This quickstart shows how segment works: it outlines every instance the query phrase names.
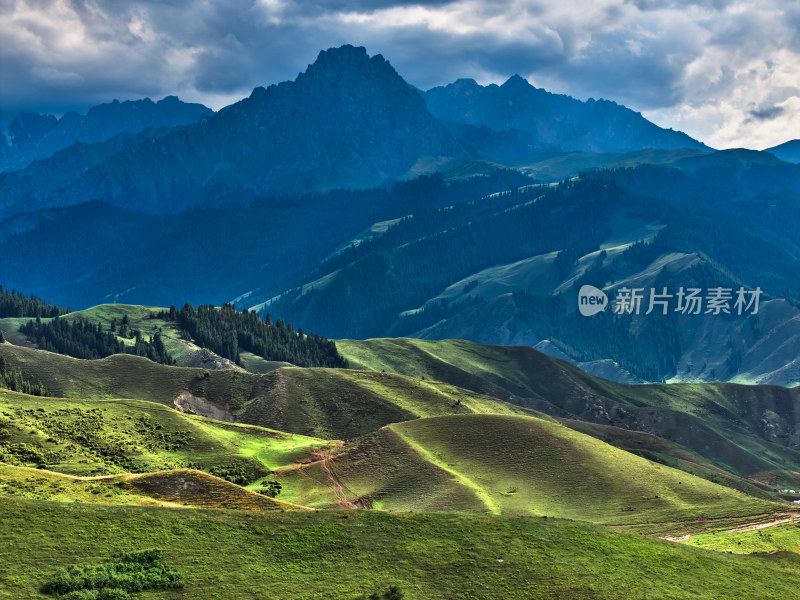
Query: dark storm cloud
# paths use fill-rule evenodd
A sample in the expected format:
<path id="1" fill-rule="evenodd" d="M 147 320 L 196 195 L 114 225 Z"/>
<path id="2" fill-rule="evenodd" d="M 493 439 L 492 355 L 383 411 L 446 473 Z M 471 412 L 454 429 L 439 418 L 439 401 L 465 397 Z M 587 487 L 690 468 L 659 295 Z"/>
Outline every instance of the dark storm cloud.
<path id="1" fill-rule="evenodd" d="M 248 93 L 253 87 L 296 76 L 317 53 L 319 33 L 313 23 L 300 24 L 279 22 L 270 18 L 269 10 L 255 1 L 241 0 L 218 3 L 191 0 L 182 2 L 120 2 L 115 0 L 18 2 L 3 0 L 0 5 L 0 61 L 4 81 L 0 93 L 0 109 L 34 109 L 61 112 L 66 109 L 88 106 L 114 98 L 155 97 L 176 93 L 211 102 L 218 98 L 231 100 Z"/>
<path id="2" fill-rule="evenodd" d="M 409 82 L 425 90 L 464 77 L 501 82 L 516 73 L 547 89 L 576 96 L 612 99 L 673 122 L 660 124 L 697 127 L 716 122 L 704 135 L 718 135 L 723 122 L 782 122 L 796 114 L 794 98 L 800 97 L 800 6 L 791 0 L 763 0 L 756 5 L 716 0 L 420 0 L 411 3 L 397 0 L 231 0 L 223 3 L 210 0 L 0 0 L 0 110 L 27 108 L 60 112 L 109 100 L 173 94 L 219 107 L 249 93 L 253 87 L 295 78 L 324 48 L 349 43 L 366 46 L 370 54 L 382 53 Z M 763 108 L 780 107 L 766 119 L 759 117 Z M 727 137 L 739 135 L 728 127 Z"/>
<path id="3" fill-rule="evenodd" d="M 785 111 L 785 107 L 775 106 L 762 109 L 757 109 L 749 111 L 749 115 L 754 119 L 759 120 L 772 120 L 782 115 Z"/>
<path id="4" fill-rule="evenodd" d="M 468 35 L 445 33 L 435 36 L 420 30 L 411 29 L 396 32 L 389 41 L 381 34 L 365 36 L 363 41 L 370 49 L 374 48 L 390 60 L 401 75 L 421 89 L 428 89 L 435 86 L 449 83 L 461 77 L 490 78 L 501 82 L 514 74 L 525 75 L 535 71 L 554 69 L 564 65 L 566 58 L 563 53 L 562 42 L 555 34 L 542 35 L 534 39 L 523 40 L 499 38 L 488 32 L 475 32 Z"/>

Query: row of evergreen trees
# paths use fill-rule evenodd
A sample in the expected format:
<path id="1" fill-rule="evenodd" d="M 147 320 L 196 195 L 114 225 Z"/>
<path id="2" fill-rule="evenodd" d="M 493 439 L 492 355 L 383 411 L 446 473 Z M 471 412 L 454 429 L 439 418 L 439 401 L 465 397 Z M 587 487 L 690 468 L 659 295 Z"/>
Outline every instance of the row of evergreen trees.
<path id="1" fill-rule="evenodd" d="M 13 289 L 11 291 L 5 290 L 0 285 L 0 318 L 17 317 L 31 317 L 50 318 L 70 313 L 72 309 L 56 306 L 49 302 L 46 303 L 34 295 L 27 296 L 24 294 Z"/>
<path id="2" fill-rule="evenodd" d="M 156 332 L 150 341 L 145 340 L 139 330 L 133 330 L 134 342 L 133 346 L 125 344 L 111 331 L 105 331 L 101 323 L 96 324 L 83 320 L 68 321 L 57 316 L 52 321 L 44 322 L 38 317 L 21 326 L 19 330 L 41 349 L 82 359 L 96 359 L 116 354 L 125 353 L 145 357 L 155 362 L 171 365 L 175 362 L 166 350 L 160 333 Z"/>
<path id="3" fill-rule="evenodd" d="M 0 387 L 14 391 L 30 395 L 44 397 L 49 396 L 47 388 L 41 383 L 36 384 L 26 379 L 20 371 L 15 369 L 8 370 L 2 356 L 0 356 Z"/>
<path id="4" fill-rule="evenodd" d="M 224 304 L 218 309 L 211 305 L 201 305 L 196 308 L 187 303 L 180 311 L 173 307 L 157 315 L 160 318 L 176 322 L 195 343 L 237 363 L 241 363 L 240 350 L 244 350 L 271 361 L 283 361 L 305 367 L 325 367 L 342 368 L 347 366 L 347 362 L 338 352 L 334 342 L 315 334 L 305 335 L 301 327 L 296 332 L 294 327 L 280 319 L 273 323 L 269 314 L 263 319 L 254 311 L 244 310 L 240 312 L 231 304 Z"/>

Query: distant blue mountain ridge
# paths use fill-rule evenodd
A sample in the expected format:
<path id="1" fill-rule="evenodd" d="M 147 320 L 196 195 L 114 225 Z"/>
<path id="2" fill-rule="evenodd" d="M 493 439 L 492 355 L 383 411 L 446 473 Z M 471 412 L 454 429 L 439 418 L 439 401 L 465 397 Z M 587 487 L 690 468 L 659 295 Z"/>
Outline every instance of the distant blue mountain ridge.
<path id="1" fill-rule="evenodd" d="M 626 381 L 718 380 L 795 385 L 800 383 L 800 232 L 800 171 L 790 142 L 767 152 L 741 149 L 715 151 L 681 132 L 660 128 L 629 108 L 604 100 L 582 101 L 538 89 L 516 75 L 502 85 L 483 86 L 466 79 L 424 92 L 411 87 L 382 56 L 369 56 L 364 48 L 345 46 L 324 51 L 296 80 L 256 89 L 248 97 L 217 112 L 171 99 L 104 104 L 82 117 L 23 116 L 5 140 L 4 156 L 27 147 L 43 154 L 22 168 L 0 174 L 0 282 L 75 308 L 106 302 L 170 305 L 234 302 L 281 316 L 330 337 L 409 336 L 537 346 L 605 377 Z M 575 292 L 585 283 L 610 291 L 626 284 L 652 288 L 760 286 L 764 292 L 763 312 L 744 319 L 722 316 L 653 318 L 630 322 L 603 315 L 575 320 Z"/>
<path id="2" fill-rule="evenodd" d="M 316 61 L 294 81 L 255 89 L 250 96 L 214 114 L 207 108 L 168 97 L 160 101 L 111 102 L 91 109 L 84 117 L 71 112 L 60 119 L 39 115 L 22 115 L 11 124 L 1 163 L 4 174 L 0 176 L 0 219 L 27 211 L 100 199 L 118 206 L 156 214 L 176 213 L 191 206 L 220 206 L 240 204 L 268 194 L 368 188 L 454 167 L 470 159 L 507 163 L 522 160 L 538 152 L 627 152 L 646 148 L 711 150 L 683 133 L 660 128 L 629 108 L 604 100 L 584 102 L 536 88 L 517 75 L 502 84 L 483 87 L 468 79 L 422 93 L 409 85 L 381 55 L 370 57 L 364 49 L 347 45 L 320 52 Z M 56 152 L 65 151 L 43 169 L 33 161 L 50 159 Z M 151 127 L 162 132 L 121 138 L 120 134 L 138 134 Z M 61 173 L 57 178 L 38 177 L 42 171 Z"/>

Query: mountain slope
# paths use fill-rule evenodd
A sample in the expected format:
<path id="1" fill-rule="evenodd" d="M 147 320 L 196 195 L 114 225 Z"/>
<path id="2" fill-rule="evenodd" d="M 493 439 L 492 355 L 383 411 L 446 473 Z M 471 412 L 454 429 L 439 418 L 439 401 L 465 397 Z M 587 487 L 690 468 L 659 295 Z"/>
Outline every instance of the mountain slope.
<path id="1" fill-rule="evenodd" d="M 800 163 L 800 140 L 792 140 L 770 148 L 765 149 L 764 152 L 768 152 L 785 161 L 795 163 Z"/>
<path id="2" fill-rule="evenodd" d="M 681 384 L 626 386 L 592 376 L 566 362 L 549 357 L 529 347 L 484 346 L 465 341 L 389 340 L 337 341 L 339 351 L 355 365 L 388 372 L 437 379 L 510 401 L 561 418 L 571 418 L 650 433 L 682 446 L 727 471 L 766 482 L 795 481 L 794 466 L 800 461 L 798 420 L 800 401 L 800 390 L 768 386 L 743 386 L 731 384 Z"/>
<path id="3" fill-rule="evenodd" d="M 247 423 L 298 434 L 330 439 L 346 439 L 365 434 L 390 423 L 422 417 L 467 413 L 536 414 L 528 409 L 447 384 L 396 375 L 339 369 L 317 369 L 283 368 L 260 376 L 234 369 L 205 371 L 201 369 L 164 366 L 136 356 L 116 355 L 100 360 L 80 360 L 43 351 L 0 343 L 0 354 L 7 369 L 19 369 L 31 380 L 42 383 L 53 395 L 100 400 L 124 398 L 154 402 L 186 412 L 229 422 Z"/>
<path id="4" fill-rule="evenodd" d="M 14 120 L 9 127 L 10 147 L 0 163 L 0 171 L 13 171 L 21 169 L 36 160 L 46 158 L 76 143 L 88 144 L 105 141 L 121 133 L 136 133 L 150 128 L 171 127 L 193 123 L 203 117 L 212 115 L 213 111 L 202 105 L 182 102 L 175 96 L 168 96 L 154 103 L 148 97 L 142 100 L 121 102 L 115 101 L 93 107 L 84 116 L 71 112 L 58 119 L 52 116 L 36 115 L 24 115 Z"/>
<path id="5" fill-rule="evenodd" d="M 19 170 L 12 172 L 0 173 L 0 222 L 18 214 L 23 215 L 15 221 L 10 219 L 3 226 L 7 233 L 19 233 L 33 227 L 41 215 L 31 215 L 42 209 L 59 206 L 67 199 L 61 199 L 59 191 L 71 184 L 88 170 L 101 164 L 122 150 L 149 142 L 165 135 L 174 128 L 164 127 L 152 128 L 133 133 L 124 132 L 104 141 L 92 143 L 77 142 L 49 157 L 37 160 Z"/>
<path id="6" fill-rule="evenodd" d="M 252 425 L 244 426 L 225 423 L 182 413 L 174 409 L 150 402 L 134 400 L 84 400 L 65 398 L 40 398 L 0 389 L 0 406 L 3 412 L 0 422 L 0 461 L 21 466 L 33 466 L 71 475 L 84 476 L 131 473 L 143 473 L 179 468 L 201 469 L 242 484 L 257 481 L 276 468 L 288 466 L 327 445 L 324 440 L 282 433 Z"/>
<path id="7" fill-rule="evenodd" d="M 96 201 L 24 215 L 0 224 L 0 253 L 7 259 L 0 262 L 0 279 L 5 287 L 23 289 L 77 308 L 109 302 L 182 306 L 184 302 L 221 304 L 252 290 L 247 300 L 258 303 L 297 283 L 335 250 L 377 222 L 400 219 L 414 213 L 475 200 L 492 193 L 524 185 L 531 180 L 520 173 L 504 170 L 489 176 L 446 184 L 440 175 L 422 177 L 387 188 L 359 191 L 342 191 L 286 197 L 265 197 L 233 210 L 225 207 L 189 210 L 178 215 L 154 216 Z"/>
<path id="8" fill-rule="evenodd" d="M 296 508 L 295 506 L 245 489 L 232 483 L 196 470 L 183 469 L 136 475 L 128 475 L 88 477 L 76 477 L 38 469 L 0 465 L 0 494 L 6 502 L 10 498 L 24 498 L 69 503 L 77 502 L 95 504 L 114 505 L 119 504 L 160 506 L 174 508 L 181 506 L 254 510 L 275 510 Z"/>
<path id="9" fill-rule="evenodd" d="M 408 337 L 435 339 L 468 339 L 482 343 L 536 345 L 600 374 L 623 381 L 726 380 L 796 385 L 800 380 L 795 348 L 800 335 L 800 315 L 795 304 L 800 296 L 800 240 L 791 224 L 798 216 L 796 167 L 763 153 L 716 152 L 691 155 L 671 153 L 672 167 L 640 166 L 588 172 L 559 184 L 522 186 L 515 192 L 492 194 L 481 200 L 402 219 L 382 234 L 319 266 L 301 285 L 274 296 L 260 306 L 341 338 Z M 762 290 L 758 314 L 685 315 L 672 310 L 665 315 L 615 315 L 609 310 L 588 319 L 577 313 L 576 296 L 584 284 L 601 287 L 611 300 L 623 286 L 641 288 L 645 295 L 642 313 L 646 312 L 648 292 L 666 287 L 674 300 L 679 288 Z M 706 181 L 702 174 L 718 165 L 731 175 L 728 183 Z M 781 174 L 754 188 L 762 169 Z M 331 306 L 349 306 L 348 312 L 332 311 Z"/>
<path id="10" fill-rule="evenodd" d="M 174 213 L 196 205 L 242 204 L 260 195 L 293 192 L 305 193 L 336 188 L 371 188 L 392 180 L 432 171 L 466 155 L 462 147 L 427 110 L 421 96 L 404 81 L 380 54 L 370 58 L 365 49 L 345 46 L 324 51 L 295 81 L 253 90 L 251 96 L 220 111 L 214 116 L 144 146 L 128 149 L 89 171 L 58 195 L 72 204 L 95 198 L 157 214 Z"/>
<path id="11" fill-rule="evenodd" d="M 555 423 L 531 417 L 488 415 L 464 415 L 429 418 L 391 425 L 336 451 L 327 462 L 279 471 L 278 478 L 291 490 L 303 486 L 306 477 L 324 480 L 326 475 L 340 483 L 343 493 L 334 482 L 328 506 L 345 501 L 365 503 L 394 511 L 451 510 L 504 514 L 556 516 L 615 525 L 682 522 L 700 519 L 727 519 L 776 511 L 784 505 L 761 501 L 670 468 L 660 466 Z"/>
<path id="12" fill-rule="evenodd" d="M 461 79 L 447 86 L 434 88 L 424 94 L 430 112 L 440 119 L 476 126 L 484 126 L 496 131 L 518 130 L 532 134 L 540 149 L 597 152 L 624 152 L 646 148 L 691 148 L 710 150 L 707 146 L 681 132 L 663 129 L 648 121 L 641 114 L 606 100 L 582 102 L 568 96 L 552 94 L 542 89 L 536 88 L 516 74 L 501 85 L 480 86 L 472 79 Z"/>
<path id="13" fill-rule="evenodd" d="M 0 354 L 8 369 L 20 369 L 27 378 L 59 396 L 104 400 L 127 398 L 156 402 L 192 414 L 328 439 L 353 439 L 392 423 L 436 416 L 473 414 L 524 415 L 549 414 L 561 419 L 577 419 L 617 428 L 598 432 L 573 426 L 636 453 L 758 495 L 784 482 L 796 486 L 794 471 L 800 458 L 797 448 L 797 392 L 781 388 L 709 384 L 700 385 L 624 386 L 593 377 L 568 364 L 525 347 L 494 347 L 465 342 L 435 342 L 416 340 L 372 340 L 365 342 L 338 342 L 339 349 L 356 367 L 371 367 L 374 371 L 284 368 L 261 376 L 237 370 L 209 371 L 160 365 L 139 357 L 121 355 L 91 362 L 7 344 L 0 345 Z M 633 429 L 663 438 L 662 442 L 625 433 Z"/>

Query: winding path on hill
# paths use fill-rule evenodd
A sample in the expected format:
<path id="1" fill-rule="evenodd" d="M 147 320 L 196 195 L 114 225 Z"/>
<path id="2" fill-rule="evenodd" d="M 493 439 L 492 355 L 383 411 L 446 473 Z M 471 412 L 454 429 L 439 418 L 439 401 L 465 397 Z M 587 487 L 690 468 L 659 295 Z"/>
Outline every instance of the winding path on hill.
<path id="1" fill-rule="evenodd" d="M 321 448 L 310 453 L 317 459 L 306 463 L 297 463 L 293 466 L 277 470 L 275 473 L 278 478 L 284 473 L 291 471 L 295 471 L 317 484 L 325 484 L 325 482 L 317 480 L 308 473 L 308 469 L 313 466 L 319 465 L 328 482 L 327 487 L 329 487 L 334 494 L 337 504 L 336 508 L 349 509 L 362 508 L 362 504 L 348 500 L 348 494 L 355 496 L 351 491 L 347 489 L 337 476 L 333 467 L 333 450 L 336 448 Z"/>
<path id="2" fill-rule="evenodd" d="M 741 533 L 763 529 L 778 525 L 789 523 L 800 522 L 800 513 L 782 513 L 774 515 L 776 518 L 771 521 L 746 525 L 723 531 L 723 533 Z"/>
<path id="3" fill-rule="evenodd" d="M 335 473 L 332 466 L 332 450 L 322 449 L 316 452 L 321 453 L 321 466 L 331 484 L 332 489 L 337 500 L 337 508 L 350 509 L 359 508 L 359 505 L 348 500 L 346 489 Z"/>
<path id="4" fill-rule="evenodd" d="M 733 534 L 759 530 L 790 523 L 796 523 L 800 522 L 800 513 L 796 512 L 787 512 L 783 513 L 774 513 L 772 520 L 756 522 L 728 529 L 717 531 L 717 533 L 726 534 Z M 686 534 L 681 536 L 663 536 L 659 539 L 676 542 L 685 542 L 692 538 L 696 534 Z"/>

